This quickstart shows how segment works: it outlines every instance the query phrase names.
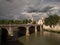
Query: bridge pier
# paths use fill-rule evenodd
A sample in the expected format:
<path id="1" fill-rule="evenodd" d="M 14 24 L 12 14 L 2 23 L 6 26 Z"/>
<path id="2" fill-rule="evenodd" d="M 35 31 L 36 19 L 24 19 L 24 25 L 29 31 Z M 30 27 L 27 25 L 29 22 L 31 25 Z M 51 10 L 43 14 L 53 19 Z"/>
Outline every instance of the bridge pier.
<path id="1" fill-rule="evenodd" d="M 26 36 L 27 36 L 31 35 L 29 33 L 29 27 L 26 27 Z"/>
<path id="2" fill-rule="evenodd" d="M 37 33 L 37 26 L 35 24 L 35 33 Z"/>
<path id="3" fill-rule="evenodd" d="M 8 34 L 11 36 L 13 36 L 13 30 L 11 26 L 11 23 L 9 26 Z"/>

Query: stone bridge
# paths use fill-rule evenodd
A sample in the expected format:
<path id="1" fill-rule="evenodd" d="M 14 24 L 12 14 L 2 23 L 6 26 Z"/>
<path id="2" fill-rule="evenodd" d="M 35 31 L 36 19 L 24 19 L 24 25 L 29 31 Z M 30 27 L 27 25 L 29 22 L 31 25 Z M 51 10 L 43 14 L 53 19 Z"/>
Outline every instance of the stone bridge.
<path id="1" fill-rule="evenodd" d="M 14 36 L 13 32 L 14 34 L 14 31 L 18 31 L 18 29 L 16 28 L 21 27 L 25 27 L 26 29 L 26 36 L 27 36 L 31 35 L 29 33 L 29 28 L 32 26 L 36 27 L 35 28 L 35 34 L 37 31 L 37 26 L 39 25 L 35 24 L 0 24 L 0 30 L 2 28 L 6 28 L 8 32 L 8 33 L 10 36 Z M 40 30 L 42 30 L 42 26 L 40 26 Z"/>

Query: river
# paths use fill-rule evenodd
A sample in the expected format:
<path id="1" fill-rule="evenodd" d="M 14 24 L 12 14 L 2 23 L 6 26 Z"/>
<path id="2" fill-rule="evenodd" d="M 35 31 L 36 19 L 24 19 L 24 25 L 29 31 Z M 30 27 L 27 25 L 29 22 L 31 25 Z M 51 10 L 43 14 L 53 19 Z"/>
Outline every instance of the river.
<path id="1" fill-rule="evenodd" d="M 33 33 L 29 36 L 27 36 L 29 37 L 25 36 L 20 37 L 17 39 L 25 45 L 60 45 L 60 34 L 51 32 L 44 31 L 42 36 L 40 33 L 41 32 Z"/>

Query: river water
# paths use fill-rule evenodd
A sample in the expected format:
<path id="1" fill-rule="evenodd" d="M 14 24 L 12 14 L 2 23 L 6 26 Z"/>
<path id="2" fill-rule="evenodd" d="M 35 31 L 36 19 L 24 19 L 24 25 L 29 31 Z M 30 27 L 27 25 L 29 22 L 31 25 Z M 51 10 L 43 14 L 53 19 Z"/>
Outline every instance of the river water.
<path id="1" fill-rule="evenodd" d="M 28 36 L 25 36 L 20 37 L 17 39 L 25 45 L 60 45 L 60 34 L 51 32 L 44 31 L 42 36 L 40 32 L 34 33 L 33 32 L 30 36 L 26 37 Z"/>

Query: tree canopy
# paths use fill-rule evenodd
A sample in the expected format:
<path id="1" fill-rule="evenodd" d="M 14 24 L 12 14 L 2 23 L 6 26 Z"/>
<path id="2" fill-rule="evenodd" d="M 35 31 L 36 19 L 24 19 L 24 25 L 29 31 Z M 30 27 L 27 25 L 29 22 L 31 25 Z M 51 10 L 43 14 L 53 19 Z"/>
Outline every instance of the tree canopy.
<path id="1" fill-rule="evenodd" d="M 51 27 L 53 24 L 53 26 L 57 25 L 58 22 L 59 24 L 60 17 L 56 14 L 52 15 L 48 16 L 50 17 L 45 18 L 44 22 L 45 20 L 45 23 L 43 24 L 48 25 Z"/>

